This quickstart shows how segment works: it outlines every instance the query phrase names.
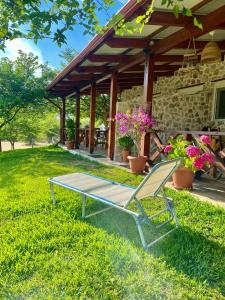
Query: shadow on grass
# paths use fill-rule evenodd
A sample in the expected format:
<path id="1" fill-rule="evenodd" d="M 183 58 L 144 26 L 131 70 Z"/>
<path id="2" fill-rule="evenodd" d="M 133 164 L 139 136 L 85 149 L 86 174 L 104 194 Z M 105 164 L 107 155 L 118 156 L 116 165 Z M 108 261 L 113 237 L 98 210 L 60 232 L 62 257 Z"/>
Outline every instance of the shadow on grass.
<path id="1" fill-rule="evenodd" d="M 208 239 L 198 232 L 191 231 L 191 227 L 179 226 L 176 230 L 148 250 L 150 254 L 162 259 L 170 266 L 190 277 L 202 283 L 205 283 L 212 288 L 219 289 L 225 296 L 224 283 L 224 266 L 225 248 L 218 243 Z M 137 229 L 133 218 L 127 214 L 114 209 L 111 210 L 84 220 L 86 222 L 104 230 L 109 234 L 118 235 L 135 244 L 138 248 L 142 248 Z M 157 237 L 157 233 L 158 232 L 146 225 L 145 232 L 148 241 L 152 240 L 153 236 Z M 102 207 L 97 204 L 93 204 L 89 206 L 89 212 L 94 212 Z M 174 225 L 169 225 L 170 229 Z"/>

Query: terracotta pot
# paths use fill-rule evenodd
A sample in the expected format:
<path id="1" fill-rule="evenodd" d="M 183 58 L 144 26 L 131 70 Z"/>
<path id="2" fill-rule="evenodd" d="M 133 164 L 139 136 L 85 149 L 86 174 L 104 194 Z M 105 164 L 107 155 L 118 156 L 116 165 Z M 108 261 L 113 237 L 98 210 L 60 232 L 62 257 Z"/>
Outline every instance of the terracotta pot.
<path id="1" fill-rule="evenodd" d="M 75 141 L 65 141 L 65 146 L 66 144 L 67 149 L 74 149 L 75 145 Z"/>
<path id="2" fill-rule="evenodd" d="M 124 162 L 128 162 L 129 150 L 122 150 L 121 154 L 122 156 L 122 161 Z"/>
<path id="3" fill-rule="evenodd" d="M 193 179 L 194 181 L 194 175 L 193 171 L 185 167 L 181 167 L 177 169 L 172 176 L 173 182 L 174 187 L 177 189 L 192 189 Z"/>
<path id="4" fill-rule="evenodd" d="M 130 167 L 132 173 L 143 173 L 144 168 L 148 157 L 146 156 L 132 157 L 134 156 L 128 156 L 129 163 Z"/>

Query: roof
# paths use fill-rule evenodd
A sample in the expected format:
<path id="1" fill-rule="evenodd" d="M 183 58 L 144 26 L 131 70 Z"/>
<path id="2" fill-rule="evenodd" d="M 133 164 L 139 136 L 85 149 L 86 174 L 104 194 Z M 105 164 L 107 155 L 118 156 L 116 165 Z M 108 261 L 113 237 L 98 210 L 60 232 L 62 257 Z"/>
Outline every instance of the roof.
<path id="1" fill-rule="evenodd" d="M 143 50 L 148 49 L 154 53 L 155 61 L 154 78 L 156 79 L 161 76 L 171 76 L 182 64 L 184 54 L 196 47 L 199 56 L 201 51 L 207 42 L 212 40 L 211 32 L 213 31 L 213 41 L 217 41 L 222 51 L 225 51 L 225 4 L 223 0 L 184 0 L 183 4 L 187 7 L 191 8 L 193 12 L 203 24 L 203 31 L 194 26 L 192 19 L 179 14 L 179 19 L 175 17 L 171 10 L 161 5 L 161 0 L 156 0 L 155 7 L 155 11 L 152 15 L 149 23 L 145 25 L 141 33 L 135 33 L 124 36 L 117 36 L 113 28 L 107 30 L 104 34 L 95 36 L 79 55 L 75 57 L 69 65 L 61 72 L 56 77 L 47 88 L 53 94 L 57 96 L 65 97 L 74 93 L 79 90 L 83 93 L 89 93 L 90 86 L 92 82 L 96 82 L 97 86 L 97 92 L 104 93 L 108 92 L 110 88 L 110 80 L 111 74 L 115 71 L 119 73 L 119 78 L 118 83 L 121 90 L 130 88 L 135 85 L 143 85 L 144 65 L 145 54 Z M 130 21 L 134 20 L 136 16 L 142 14 L 145 10 L 146 6 L 150 4 L 150 0 L 131 0 L 118 12 L 124 15 L 125 19 Z M 190 37 L 195 37 L 195 45 L 190 41 Z"/>

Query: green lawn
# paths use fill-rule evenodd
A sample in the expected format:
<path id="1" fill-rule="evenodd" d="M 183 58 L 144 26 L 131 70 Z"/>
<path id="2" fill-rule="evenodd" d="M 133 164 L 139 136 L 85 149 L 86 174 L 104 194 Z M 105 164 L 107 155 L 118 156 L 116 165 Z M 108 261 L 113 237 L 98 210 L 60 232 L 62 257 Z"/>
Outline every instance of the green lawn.
<path id="1" fill-rule="evenodd" d="M 56 206 L 52 206 L 47 178 L 76 171 L 84 171 L 132 185 L 137 185 L 142 179 L 125 171 L 89 162 L 73 156 L 55 147 L 35 149 L 0 153 L 0 299 L 139 299 L 225 299 L 225 270 L 224 266 L 225 256 L 225 211 L 191 197 L 187 193 L 167 191 L 173 197 L 181 226 L 168 237 L 146 252 L 141 248 L 133 219 L 123 213 L 113 210 L 85 221 L 81 220 L 81 196 L 56 186 L 56 196 L 60 203 Z M 149 201 L 144 202 L 148 210 L 157 208 L 159 201 Z M 95 209 L 100 205 L 89 201 L 89 210 Z"/>

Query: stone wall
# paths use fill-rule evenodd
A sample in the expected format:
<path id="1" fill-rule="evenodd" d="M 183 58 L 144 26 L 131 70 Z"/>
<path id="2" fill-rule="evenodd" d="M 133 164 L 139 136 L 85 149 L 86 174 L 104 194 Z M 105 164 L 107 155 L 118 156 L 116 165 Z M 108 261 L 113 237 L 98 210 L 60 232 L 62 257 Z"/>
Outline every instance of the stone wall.
<path id="1" fill-rule="evenodd" d="M 223 131 L 225 128 L 225 121 L 219 121 L 213 120 L 213 112 L 214 90 L 215 86 L 223 79 L 225 88 L 225 61 L 206 65 L 200 65 L 186 69 L 180 69 L 171 77 L 160 77 L 154 85 L 153 110 L 153 114 L 158 123 L 158 127 L 164 130 L 182 130 L 186 129 L 195 130 L 200 130 L 205 126 L 219 126 Z M 117 107 L 117 112 L 125 112 L 135 107 L 144 106 L 145 104 L 143 98 L 143 86 L 138 86 L 131 89 L 123 91 L 121 95 L 121 102 L 118 102 Z"/>

